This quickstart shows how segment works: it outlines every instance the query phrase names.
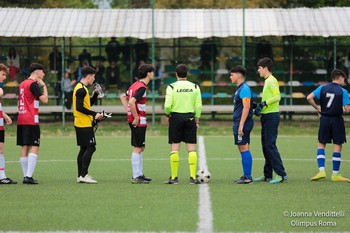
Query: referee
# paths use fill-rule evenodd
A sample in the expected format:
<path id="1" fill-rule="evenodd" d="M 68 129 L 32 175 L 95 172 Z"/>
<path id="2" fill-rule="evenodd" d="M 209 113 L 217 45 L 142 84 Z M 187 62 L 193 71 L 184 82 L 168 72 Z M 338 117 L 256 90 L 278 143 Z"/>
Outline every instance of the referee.
<path id="1" fill-rule="evenodd" d="M 188 154 L 188 160 L 190 171 L 190 184 L 196 184 L 197 154 L 196 150 L 197 136 L 197 129 L 199 126 L 199 119 L 201 115 L 202 107 L 201 92 L 199 86 L 187 80 L 188 70 L 187 66 L 184 64 L 179 64 L 176 68 L 176 73 L 177 81 L 169 85 L 166 90 L 165 102 L 164 107 L 166 116 L 169 117 L 168 140 L 169 144 L 171 144 L 170 163 L 171 171 L 171 177 L 164 184 L 178 184 L 178 176 L 179 158 L 180 144 L 182 141 L 186 143 Z"/>

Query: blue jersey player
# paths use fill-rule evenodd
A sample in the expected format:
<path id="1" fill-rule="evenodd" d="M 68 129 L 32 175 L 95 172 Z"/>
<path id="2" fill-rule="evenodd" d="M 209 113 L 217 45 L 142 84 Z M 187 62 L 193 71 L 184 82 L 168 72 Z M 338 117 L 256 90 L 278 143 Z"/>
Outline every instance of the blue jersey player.
<path id="1" fill-rule="evenodd" d="M 252 94 L 249 86 L 244 82 L 245 78 L 246 70 L 243 66 L 237 66 L 232 68 L 230 72 L 230 76 L 231 82 L 237 84 L 237 89 L 233 97 L 234 102 L 233 121 L 233 127 L 234 141 L 237 146 L 242 158 L 243 176 L 239 179 L 234 182 L 240 184 L 249 184 L 253 182 L 251 174 L 252 170 L 252 158 L 249 147 L 250 141 L 250 134 L 253 128 L 254 124 L 253 118 Z"/>
<path id="2" fill-rule="evenodd" d="M 346 81 L 345 82 L 346 76 L 342 70 L 336 69 L 331 72 L 332 82 L 328 84 L 320 86 L 310 94 L 307 97 L 308 102 L 315 108 L 320 116 L 320 121 L 318 135 L 317 160 L 319 170 L 318 174 L 311 178 L 312 182 L 326 178 L 325 165 L 325 148 L 327 143 L 333 143 L 333 156 L 332 154 L 333 173 L 331 179 L 333 181 L 343 181 L 348 182 L 349 178 L 344 178 L 339 172 L 341 160 L 341 156 L 342 144 L 346 142 L 346 136 L 343 115 L 343 106 L 346 113 L 350 111 L 350 102 L 348 94 L 348 91 L 341 87 L 345 85 Z M 318 99 L 320 105 L 316 105 L 315 99 Z"/>

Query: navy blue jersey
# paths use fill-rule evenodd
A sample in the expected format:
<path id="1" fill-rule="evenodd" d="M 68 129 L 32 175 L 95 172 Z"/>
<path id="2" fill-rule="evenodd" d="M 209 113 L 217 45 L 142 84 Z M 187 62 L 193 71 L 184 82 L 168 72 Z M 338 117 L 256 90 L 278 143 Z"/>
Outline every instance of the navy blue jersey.
<path id="1" fill-rule="evenodd" d="M 343 106 L 350 104 L 349 98 L 348 96 L 348 92 L 344 89 L 338 84 L 333 82 L 328 84 L 318 87 L 313 93 L 315 96 L 320 102 L 321 111 L 321 115 L 330 116 L 341 116 L 343 113 Z"/>
<path id="2" fill-rule="evenodd" d="M 243 104 L 242 99 L 245 98 L 249 98 L 251 99 L 250 104 L 250 108 L 249 113 L 247 117 L 247 120 L 252 119 L 253 115 L 252 94 L 250 87 L 244 82 L 243 83 L 239 85 L 233 97 L 234 103 L 233 120 L 234 122 L 238 122 L 240 121 L 243 109 Z"/>

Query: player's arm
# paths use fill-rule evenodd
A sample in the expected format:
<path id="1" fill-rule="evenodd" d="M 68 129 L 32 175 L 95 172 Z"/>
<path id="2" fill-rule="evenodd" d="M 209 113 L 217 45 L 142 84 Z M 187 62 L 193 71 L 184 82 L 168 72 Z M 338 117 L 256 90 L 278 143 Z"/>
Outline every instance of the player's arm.
<path id="1" fill-rule="evenodd" d="M 320 106 L 317 105 L 315 101 L 315 98 L 319 99 L 320 98 L 320 94 L 322 86 L 321 86 L 316 89 L 316 90 L 309 94 L 306 98 L 310 105 L 319 113 L 321 113 L 321 111 Z"/>
<path id="2" fill-rule="evenodd" d="M 316 103 L 314 99 L 315 97 L 314 93 L 310 93 L 306 98 L 310 105 L 319 113 L 321 112 L 320 108 Z"/>
<path id="3" fill-rule="evenodd" d="M 196 121 L 198 124 L 202 111 L 202 103 L 201 92 L 198 86 L 197 87 L 198 91 L 197 92 L 195 103 L 195 113 Z"/>
<path id="4" fill-rule="evenodd" d="M 2 88 L 0 88 L 0 99 L 4 94 L 4 92 Z"/>
<path id="5" fill-rule="evenodd" d="M 170 115 L 171 111 L 173 95 L 173 86 L 169 85 L 170 86 L 167 86 L 166 90 L 165 101 L 164 105 L 165 115 Z"/>
<path id="6" fill-rule="evenodd" d="M 241 119 L 239 124 L 238 133 L 239 136 L 243 136 L 243 127 L 246 120 L 248 116 L 250 110 L 251 104 L 251 99 L 249 98 L 243 98 L 242 101 L 243 107 L 242 112 Z"/>
<path id="7" fill-rule="evenodd" d="M 12 119 L 4 112 L 3 113 L 3 117 L 6 122 L 6 124 L 11 124 L 12 123 Z"/>
<path id="8" fill-rule="evenodd" d="M 123 93 L 120 97 L 121 102 L 124 107 L 124 108 L 127 113 L 128 109 L 128 97 L 126 93 Z"/>
<path id="9" fill-rule="evenodd" d="M 349 113 L 350 111 L 350 102 L 349 95 L 347 90 L 343 89 L 343 110 L 347 113 Z"/>
<path id="10" fill-rule="evenodd" d="M 76 110 L 82 113 L 87 115 L 91 115 L 95 117 L 97 113 L 84 107 L 84 98 L 86 94 L 87 94 L 85 89 L 83 88 L 81 88 L 76 91 Z"/>
<path id="11" fill-rule="evenodd" d="M 48 103 L 48 95 L 47 86 L 42 82 L 44 81 L 40 80 L 41 81 L 40 85 L 42 86 L 43 92 L 40 90 L 39 83 L 35 82 L 32 83 L 30 87 L 30 90 L 33 94 L 35 96 L 43 103 Z"/>
<path id="12" fill-rule="evenodd" d="M 265 101 L 266 103 L 266 105 L 270 105 L 274 103 L 279 102 L 281 99 L 280 91 L 279 90 L 279 86 L 277 80 L 276 81 L 274 80 L 273 82 L 269 84 L 272 94 L 273 97 Z"/>
<path id="13" fill-rule="evenodd" d="M 95 104 L 97 101 L 98 97 L 98 93 L 94 90 L 91 97 L 90 96 L 90 100 L 91 106 Z"/>

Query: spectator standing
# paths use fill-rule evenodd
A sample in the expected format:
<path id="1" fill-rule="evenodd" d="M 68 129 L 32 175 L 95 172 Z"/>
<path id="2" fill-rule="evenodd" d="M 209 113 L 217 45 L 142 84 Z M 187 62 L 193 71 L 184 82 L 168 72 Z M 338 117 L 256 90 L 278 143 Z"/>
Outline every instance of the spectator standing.
<path id="1" fill-rule="evenodd" d="M 184 64 L 179 64 L 176 68 L 176 73 L 177 81 L 169 85 L 166 89 L 166 93 L 164 107 L 166 116 L 169 117 L 168 142 L 171 146 L 170 161 L 171 175 L 165 184 L 178 184 L 179 152 L 180 154 L 180 143 L 185 141 L 188 154 L 188 160 L 190 175 L 189 184 L 197 184 L 196 178 L 197 162 L 197 154 L 196 150 L 197 138 L 197 130 L 199 126 L 199 120 L 202 110 L 202 105 L 201 92 L 199 86 L 187 80 L 188 70 L 187 66 Z"/>
<path id="2" fill-rule="evenodd" d="M 103 64 L 102 58 L 98 58 L 96 61 L 95 66 L 96 67 L 94 67 L 96 71 L 95 78 L 95 82 L 96 82 L 100 84 L 104 84 L 105 82 L 105 68 Z"/>
<path id="3" fill-rule="evenodd" d="M 132 39 L 130 37 L 126 37 L 128 38 L 125 38 L 125 41 L 122 47 L 122 61 L 126 69 L 126 70 L 130 71 L 131 70 L 131 66 L 133 58 L 133 48 Z"/>
<path id="4" fill-rule="evenodd" d="M 16 76 L 19 71 L 20 67 L 20 57 L 17 52 L 15 48 L 14 47 L 10 47 L 9 52 L 8 50 L 7 63 L 9 69 L 10 75 L 10 81 L 11 81 L 15 80 Z"/>
<path id="5" fill-rule="evenodd" d="M 7 177 L 5 173 L 5 166 L 4 147 L 5 137 L 4 126 L 4 122 L 5 120 L 6 124 L 12 124 L 12 120 L 2 109 L 2 101 L 1 97 L 3 96 L 4 92 L 2 88 L 0 86 L 0 185 L 5 184 L 17 184 L 17 182 Z M 0 65 L 0 83 L 3 83 L 6 78 L 7 73 L 9 72 L 9 68 L 3 64 L 1 62 Z"/>
<path id="6" fill-rule="evenodd" d="M 49 64 L 51 73 L 57 74 L 57 81 L 61 80 L 61 76 L 62 72 L 61 70 L 62 56 L 60 52 L 58 50 L 56 46 L 54 46 L 51 53 L 49 55 Z"/>
<path id="7" fill-rule="evenodd" d="M 72 103 L 73 89 L 76 83 L 76 80 L 71 80 L 71 76 L 70 78 L 71 73 L 70 69 L 66 69 L 65 71 L 64 88 L 65 98 L 64 100 L 65 106 L 67 109 L 71 109 Z"/>
<path id="8" fill-rule="evenodd" d="M 201 44 L 200 53 L 201 60 L 202 64 L 200 68 L 204 70 L 211 70 L 211 64 L 215 65 L 216 61 L 216 57 L 218 56 L 218 50 L 216 45 L 213 40 L 209 39 L 207 39 Z"/>
<path id="9" fill-rule="evenodd" d="M 350 80 L 350 51 L 348 51 L 347 55 L 344 59 L 344 67 L 346 70 L 348 79 Z"/>
<path id="10" fill-rule="evenodd" d="M 29 78 L 23 81 L 19 86 L 18 109 L 17 132 L 17 145 L 21 146 L 20 161 L 24 177 L 23 184 L 38 184 L 39 182 L 32 177 L 36 166 L 40 143 L 39 109 L 39 102 L 46 103 L 48 102 L 48 94 L 47 87 L 43 80 L 45 75 L 43 64 L 33 63 L 30 66 L 30 74 Z M 43 91 L 40 91 L 42 87 Z"/>
<path id="11" fill-rule="evenodd" d="M 147 177 L 143 174 L 143 153 L 145 149 L 145 141 L 147 125 L 146 110 L 146 91 L 148 83 L 153 79 L 154 75 L 154 67 L 148 64 L 144 64 L 139 67 L 139 80 L 133 83 L 126 92 L 120 96 L 121 101 L 127 113 L 128 117 L 128 121 L 131 132 L 131 145 L 133 146 L 133 150 L 131 158 L 132 168 L 132 184 L 147 184 L 153 179 Z"/>
<path id="12" fill-rule="evenodd" d="M 261 127 L 261 138 L 262 148 L 265 160 L 264 170 L 264 175 L 253 180 L 257 182 L 266 181 L 272 184 L 280 183 L 288 179 L 287 177 L 280 154 L 276 145 L 276 141 L 278 136 L 278 128 L 280 120 L 279 106 L 279 102 L 281 98 L 278 81 L 272 74 L 273 61 L 270 58 L 266 57 L 260 59 L 257 64 L 259 76 L 265 79 L 262 97 L 262 102 L 258 104 L 254 112 L 255 116 L 260 116 Z M 273 170 L 277 175 L 273 180 Z"/>
<path id="13" fill-rule="evenodd" d="M 92 65 L 91 60 L 91 55 L 87 50 L 85 47 L 80 55 L 79 53 L 78 59 L 80 63 L 81 62 L 85 61 L 87 64 L 87 66 L 91 66 Z"/>
<path id="14" fill-rule="evenodd" d="M 134 48 L 136 59 L 135 64 L 138 66 L 141 60 L 142 61 L 147 62 L 149 59 L 149 48 L 148 43 L 141 39 L 138 39 L 136 45 L 135 43 Z"/>
<path id="15" fill-rule="evenodd" d="M 109 90 L 109 86 L 112 84 L 116 84 L 119 91 L 121 87 L 121 85 L 120 72 L 118 67 L 116 61 L 111 61 L 110 66 L 107 67 L 106 72 L 106 77 L 105 88 L 107 93 Z"/>
<path id="16" fill-rule="evenodd" d="M 230 76 L 231 82 L 237 85 L 237 89 L 233 96 L 234 103 L 233 120 L 233 131 L 235 146 L 236 144 L 241 155 L 243 171 L 243 176 L 239 179 L 234 182 L 237 184 L 249 184 L 253 182 L 251 174 L 252 172 L 252 156 L 249 148 L 250 142 L 250 134 L 254 126 L 253 114 L 252 93 L 250 87 L 245 83 L 245 79 L 246 69 L 241 66 L 237 66 L 232 68 L 230 72 Z"/>
<path id="17" fill-rule="evenodd" d="M 107 55 L 108 62 L 111 63 L 113 61 L 117 62 L 119 61 L 119 57 L 121 52 L 121 48 L 120 44 L 116 39 L 115 37 L 112 37 L 110 41 L 107 44 L 105 48 L 105 51 Z"/>
<path id="18" fill-rule="evenodd" d="M 346 142 L 346 137 L 344 120 L 342 116 L 343 114 L 343 106 L 346 112 L 350 112 L 350 103 L 348 91 L 341 87 L 345 85 L 346 81 L 346 75 L 341 69 L 336 69 L 331 72 L 332 82 L 326 85 L 319 86 L 318 88 L 307 96 L 307 100 L 315 109 L 320 116 L 320 122 L 318 134 L 317 157 L 317 162 L 319 170 L 318 174 L 311 178 L 311 181 L 321 180 L 326 178 L 325 165 L 325 148 L 327 143 L 333 142 L 333 173 L 331 177 L 331 181 L 342 181 L 349 182 L 349 179 L 344 177 L 339 173 L 341 161 L 342 144 Z M 320 106 L 316 105 L 315 99 L 319 100 Z"/>
<path id="19" fill-rule="evenodd" d="M 154 79 L 149 83 L 149 86 L 152 91 L 156 93 L 160 92 L 159 91 L 160 86 L 163 73 L 162 72 L 161 67 L 158 61 L 157 61 L 155 65 Z M 153 86 L 152 82 L 154 82 L 154 88 L 153 88 L 152 84 Z"/>

